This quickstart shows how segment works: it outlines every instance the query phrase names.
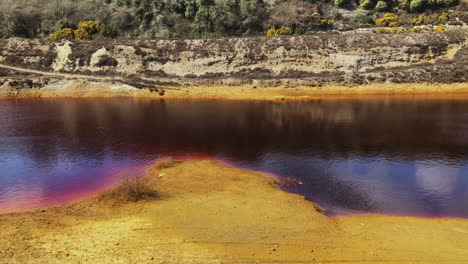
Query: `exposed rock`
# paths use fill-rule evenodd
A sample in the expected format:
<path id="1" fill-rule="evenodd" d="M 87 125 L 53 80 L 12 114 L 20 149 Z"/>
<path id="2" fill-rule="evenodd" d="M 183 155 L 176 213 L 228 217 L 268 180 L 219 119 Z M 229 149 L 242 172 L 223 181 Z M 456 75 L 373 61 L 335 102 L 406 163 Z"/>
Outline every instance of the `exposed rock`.
<path id="1" fill-rule="evenodd" d="M 371 34 L 367 33 L 343 34 L 325 34 L 273 37 L 226 38 L 198 40 L 128 40 L 59 41 L 41 40 L 29 40 L 16 38 L 0 41 L 0 64 L 53 73 L 65 73 L 89 76 L 112 76 L 138 88 L 149 87 L 162 82 L 167 83 L 227 84 L 269 82 L 275 79 L 282 82 L 349 83 L 387 82 L 401 83 L 420 82 L 466 82 L 468 77 L 468 51 L 467 46 L 468 30 L 455 30 L 439 33 Z M 0 81 L 6 81 L 1 78 L 9 74 L 0 74 Z"/>
<path id="2" fill-rule="evenodd" d="M 51 67 L 54 71 L 66 70 L 70 70 L 72 69 L 71 65 L 71 61 L 69 59 L 70 54 L 71 56 L 72 50 L 69 41 L 65 41 L 62 43 L 57 43 L 56 48 L 55 46 L 56 54 L 57 54 L 55 59 Z"/>

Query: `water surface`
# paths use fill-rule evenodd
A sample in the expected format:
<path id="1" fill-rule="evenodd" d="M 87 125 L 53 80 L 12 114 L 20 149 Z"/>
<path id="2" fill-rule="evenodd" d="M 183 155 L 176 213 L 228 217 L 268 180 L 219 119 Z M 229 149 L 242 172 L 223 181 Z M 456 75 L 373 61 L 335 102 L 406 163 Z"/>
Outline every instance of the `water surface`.
<path id="1" fill-rule="evenodd" d="M 0 213 L 70 203 L 90 196 L 118 182 L 122 175 L 162 157 L 213 157 L 246 169 L 263 171 L 300 179 L 304 184 L 284 189 L 301 194 L 325 207 L 329 214 L 374 213 L 423 216 L 468 217 L 468 100 L 428 100 L 380 98 L 365 100 L 318 100 L 306 102 L 239 102 L 217 101 L 174 101 L 130 99 L 60 99 L 8 100 L 0 101 Z"/>

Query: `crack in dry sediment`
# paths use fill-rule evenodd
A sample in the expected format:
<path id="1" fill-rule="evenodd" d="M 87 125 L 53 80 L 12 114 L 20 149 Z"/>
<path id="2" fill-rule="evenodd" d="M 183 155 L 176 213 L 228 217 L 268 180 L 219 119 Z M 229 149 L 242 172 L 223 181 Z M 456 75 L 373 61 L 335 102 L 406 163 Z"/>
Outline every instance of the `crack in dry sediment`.
<path id="1" fill-rule="evenodd" d="M 147 184 L 157 190 L 161 195 L 162 199 L 118 205 L 111 201 L 94 198 L 73 206 L 0 216 L 0 263 L 197 263 L 201 264 L 228 263 L 406 263 L 461 263 L 468 259 L 468 252 L 465 247 L 468 237 L 461 230 L 468 230 L 468 220 L 444 219 L 420 219 L 409 217 L 371 216 L 358 216 L 330 218 L 316 211 L 313 204 L 294 194 L 286 193 L 272 187 L 272 179 L 264 177 L 259 174 L 225 166 L 212 161 L 195 161 L 191 162 L 164 162 L 148 170 Z M 160 176 L 163 169 L 164 177 Z"/>

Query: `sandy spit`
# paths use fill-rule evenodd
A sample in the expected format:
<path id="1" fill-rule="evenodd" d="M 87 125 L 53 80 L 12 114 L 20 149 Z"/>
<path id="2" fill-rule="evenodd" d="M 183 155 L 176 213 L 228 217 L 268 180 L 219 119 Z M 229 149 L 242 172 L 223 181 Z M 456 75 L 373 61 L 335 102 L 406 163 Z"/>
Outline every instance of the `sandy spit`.
<path id="1" fill-rule="evenodd" d="M 256 173 L 226 166 L 214 161 L 191 161 L 183 162 L 165 161 L 148 169 L 148 184 L 160 194 L 160 199 L 129 203 L 121 203 L 98 196 L 71 206 L 2 215 L 0 217 L 0 263 L 198 263 L 202 264 L 221 263 L 468 263 L 468 220 L 454 219 L 426 219 L 407 217 L 379 216 L 359 216 L 330 218 L 320 213 L 314 204 L 305 200 L 301 196 L 280 191 L 273 180 Z"/>

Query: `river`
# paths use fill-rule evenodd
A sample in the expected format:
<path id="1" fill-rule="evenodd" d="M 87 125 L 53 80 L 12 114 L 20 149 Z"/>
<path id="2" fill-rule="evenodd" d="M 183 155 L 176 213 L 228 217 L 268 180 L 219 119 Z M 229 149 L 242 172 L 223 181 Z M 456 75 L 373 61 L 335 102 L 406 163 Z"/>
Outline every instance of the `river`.
<path id="1" fill-rule="evenodd" d="M 381 97 L 365 99 L 317 100 L 297 102 L 169 101 L 154 99 L 40 99 L 0 100 L 0 212 L 4 213 L 72 203 L 87 198 L 116 184 L 122 177 L 142 168 L 163 157 L 173 157 L 183 159 L 217 159 L 237 167 L 276 174 L 283 177 L 294 177 L 303 183 L 296 186 L 282 186 L 285 190 L 298 193 L 319 204 L 331 215 L 358 214 L 365 213 L 433 217 L 468 217 L 468 101 Z"/>

